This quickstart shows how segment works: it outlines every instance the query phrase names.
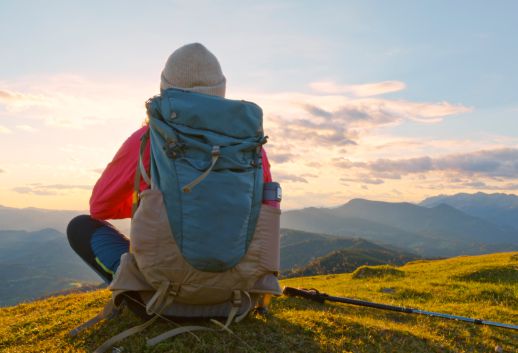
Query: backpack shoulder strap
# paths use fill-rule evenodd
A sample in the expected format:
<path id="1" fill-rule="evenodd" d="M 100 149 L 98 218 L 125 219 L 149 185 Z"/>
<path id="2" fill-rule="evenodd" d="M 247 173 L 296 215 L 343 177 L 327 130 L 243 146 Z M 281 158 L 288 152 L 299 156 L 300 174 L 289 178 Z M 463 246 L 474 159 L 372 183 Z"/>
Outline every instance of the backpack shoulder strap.
<path id="1" fill-rule="evenodd" d="M 149 176 L 145 168 L 143 160 L 143 156 L 147 143 L 149 139 L 149 127 L 141 138 L 138 163 L 136 169 L 134 181 L 134 189 L 132 199 L 132 218 L 139 204 L 139 199 L 140 185 L 141 177 L 149 185 L 151 185 L 151 181 Z"/>

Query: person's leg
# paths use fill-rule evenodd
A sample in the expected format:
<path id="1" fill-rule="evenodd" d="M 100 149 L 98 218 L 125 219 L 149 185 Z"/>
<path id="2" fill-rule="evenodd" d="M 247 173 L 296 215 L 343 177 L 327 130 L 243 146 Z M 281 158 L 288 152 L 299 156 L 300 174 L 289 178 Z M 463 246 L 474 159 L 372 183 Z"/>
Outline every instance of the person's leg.
<path id="1" fill-rule="evenodd" d="M 110 283 L 120 263 L 120 258 L 122 254 L 129 251 L 129 241 L 108 222 L 96 220 L 87 215 L 83 215 L 75 218 L 68 224 L 67 233 L 69 242 L 74 251 L 92 268 L 101 276 L 106 283 Z M 145 305 L 137 292 L 126 292 L 124 295 L 124 301 L 130 310 L 146 321 L 152 317 L 146 314 Z"/>
<path id="2" fill-rule="evenodd" d="M 113 276 L 119 266 L 121 256 L 129 251 L 129 240 L 117 230 L 117 229 L 110 225 L 104 225 L 101 227 L 97 228 L 93 234 L 92 234 L 90 242 L 92 250 L 95 256 L 95 260 L 98 265 L 103 268 L 103 270 Z"/>
<path id="3" fill-rule="evenodd" d="M 106 283 L 111 282 L 113 274 L 118 266 L 121 255 L 129 250 L 129 240 L 126 238 L 111 225 L 108 222 L 96 220 L 87 215 L 81 215 L 73 219 L 69 224 L 67 228 L 67 234 L 69 242 L 73 250 L 97 273 L 101 276 Z"/>

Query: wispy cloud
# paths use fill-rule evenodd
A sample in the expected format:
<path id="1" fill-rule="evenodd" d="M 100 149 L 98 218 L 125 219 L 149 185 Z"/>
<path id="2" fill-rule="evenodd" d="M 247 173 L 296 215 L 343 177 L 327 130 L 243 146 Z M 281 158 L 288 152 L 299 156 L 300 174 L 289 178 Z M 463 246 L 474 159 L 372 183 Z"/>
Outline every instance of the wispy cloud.
<path id="1" fill-rule="evenodd" d="M 379 178 L 371 178 L 370 176 L 366 175 L 360 175 L 360 176 L 353 178 L 340 178 L 340 181 L 345 182 L 351 182 L 368 184 L 375 185 L 379 185 L 384 183 L 384 180 L 383 180 Z"/>
<path id="2" fill-rule="evenodd" d="M 306 111 L 316 118 L 324 118 L 330 122 L 346 124 L 350 129 L 369 128 L 398 124 L 406 120 L 410 120 L 425 123 L 435 123 L 440 122 L 446 117 L 468 112 L 472 109 L 461 105 L 456 105 L 445 102 L 433 103 L 423 103 L 400 100 L 374 99 L 347 100 L 338 109 L 332 110 L 328 110 L 323 106 L 305 105 Z"/>
<path id="3" fill-rule="evenodd" d="M 301 119 L 286 121 L 282 116 L 274 116 L 270 118 L 270 122 L 276 125 L 270 129 L 271 134 L 281 141 L 289 141 L 296 144 L 304 141 L 304 146 L 312 145 L 318 148 L 329 146 L 337 146 L 354 145 L 357 143 L 352 139 L 356 137 L 356 133 L 348 131 L 344 124 L 340 124 L 335 121 L 321 121 L 301 118 Z"/>
<path id="4" fill-rule="evenodd" d="M 269 152 L 272 156 L 272 161 L 280 163 L 303 161 L 307 163 L 322 162 L 322 156 L 326 156 L 327 160 L 332 159 L 333 154 L 345 154 L 344 148 L 365 149 L 361 144 L 380 129 L 389 126 L 396 126 L 406 121 L 414 121 L 420 123 L 440 123 L 443 119 L 471 111 L 469 107 L 463 105 L 446 102 L 418 102 L 378 98 L 352 98 L 342 95 L 320 94 L 321 95 L 284 92 L 286 93 L 259 94 L 250 93 L 246 95 L 263 107 L 265 114 L 265 131 L 280 148 L 267 146 Z M 288 142 L 296 147 L 288 152 L 281 142 Z"/>
<path id="5" fill-rule="evenodd" d="M 403 159 L 379 159 L 367 162 L 355 162 L 345 159 L 335 160 L 334 164 L 336 167 L 345 169 L 356 168 L 369 171 L 374 177 L 396 179 L 406 175 L 435 172 L 444 172 L 452 176 L 478 176 L 507 179 L 515 179 L 518 174 L 518 148 L 498 148 L 500 149 L 483 150 L 467 153 L 446 155 L 439 157 L 424 156 L 420 157 Z"/>
<path id="6" fill-rule="evenodd" d="M 52 184 L 48 185 L 38 184 L 33 184 L 25 186 L 17 187 L 11 189 L 17 193 L 26 194 L 32 194 L 42 196 L 54 195 L 58 195 L 60 191 L 81 190 L 91 190 L 93 186 L 89 185 L 85 185 L 63 184 Z"/>
<path id="7" fill-rule="evenodd" d="M 0 102 L 5 104 L 9 104 L 15 108 L 27 106 L 28 107 L 38 105 L 44 105 L 49 103 L 47 98 L 48 96 L 42 93 L 41 94 L 25 93 L 10 89 L 0 89 Z"/>
<path id="8" fill-rule="evenodd" d="M 278 164 L 282 164 L 290 161 L 295 159 L 298 155 L 293 153 L 285 152 L 286 153 L 280 152 L 273 152 L 275 153 L 270 153 L 268 156 L 269 160 L 273 162 Z"/>
<path id="9" fill-rule="evenodd" d="M 504 183 L 496 185 L 497 184 L 489 184 L 483 181 L 475 180 L 467 180 L 456 183 L 431 183 L 425 187 L 428 189 L 435 190 L 444 190 L 449 189 L 458 190 L 497 191 L 513 191 L 518 190 L 518 183 Z"/>
<path id="10" fill-rule="evenodd" d="M 57 193 L 52 191 L 44 190 L 46 189 L 41 189 L 30 187 L 16 187 L 12 189 L 13 191 L 22 194 L 31 194 L 41 196 L 46 196 L 57 195 Z"/>
<path id="11" fill-rule="evenodd" d="M 144 118 L 144 102 L 146 98 L 152 95 L 154 91 L 143 85 L 133 83 L 92 81 L 80 76 L 70 75 L 57 75 L 21 80 L 14 82 L 2 82 L 0 86 L 0 106 L 4 106 L 7 113 L 13 118 L 28 118 L 42 121 L 46 125 L 55 127 L 78 128 L 95 125 L 102 125 L 108 121 L 126 116 L 131 116 L 140 111 Z M 27 132 L 30 126 L 25 124 L 19 128 Z"/>
<path id="12" fill-rule="evenodd" d="M 61 190 L 79 189 L 86 190 L 90 190 L 92 189 L 92 185 L 78 185 L 70 184 L 72 185 L 64 184 L 54 184 L 50 185 L 41 185 L 40 187 L 48 189 Z"/>
<path id="13" fill-rule="evenodd" d="M 12 132 L 13 131 L 8 128 L 1 125 L 0 126 L 0 134 L 11 134 Z"/>
<path id="14" fill-rule="evenodd" d="M 265 150 L 267 155 L 268 160 L 272 163 L 277 164 L 281 164 L 296 160 L 299 156 L 299 154 L 295 152 L 295 147 L 291 143 L 280 141 L 270 143 L 269 141 L 265 146 Z"/>
<path id="15" fill-rule="evenodd" d="M 22 131 L 29 132 L 35 132 L 36 130 L 35 128 L 28 125 L 16 125 L 16 128 Z"/>
<path id="16" fill-rule="evenodd" d="M 308 84 L 315 91 L 327 94 L 336 94 L 351 95 L 357 97 L 367 97 L 380 95 L 388 93 L 400 91 L 406 89 L 406 83 L 399 81 L 385 81 L 372 83 L 351 85 L 343 84 L 338 84 L 332 81 L 319 81 Z"/>
<path id="17" fill-rule="evenodd" d="M 275 177 L 277 181 L 286 182 L 286 181 L 291 182 L 308 183 L 308 182 L 304 177 L 279 171 L 275 173 Z"/>

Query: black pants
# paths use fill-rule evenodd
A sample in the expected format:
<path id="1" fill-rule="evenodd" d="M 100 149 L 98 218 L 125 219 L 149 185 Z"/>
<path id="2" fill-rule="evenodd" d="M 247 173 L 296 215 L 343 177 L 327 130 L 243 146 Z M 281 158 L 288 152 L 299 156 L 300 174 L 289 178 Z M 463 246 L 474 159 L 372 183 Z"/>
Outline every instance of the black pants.
<path id="1" fill-rule="evenodd" d="M 69 243 L 72 248 L 95 272 L 99 274 L 106 283 L 110 283 L 112 280 L 112 274 L 103 269 L 97 261 L 91 246 L 91 242 L 92 236 L 98 228 L 106 226 L 112 226 L 107 222 L 100 221 L 92 218 L 88 215 L 81 215 L 72 219 L 68 225 L 67 230 L 67 235 Z"/>
<path id="2" fill-rule="evenodd" d="M 71 220 L 67 228 L 67 236 L 71 247 L 95 272 L 99 274 L 106 283 L 110 283 L 113 278 L 112 273 L 101 266 L 96 260 L 96 256 L 92 248 L 92 236 L 102 227 L 111 227 L 111 234 L 115 237 L 124 237 L 114 226 L 107 222 L 94 219 L 87 215 L 80 215 Z M 124 294 L 126 305 L 137 315 L 145 320 L 152 318 L 145 312 L 145 307 L 140 297 L 137 292 L 128 292 Z"/>

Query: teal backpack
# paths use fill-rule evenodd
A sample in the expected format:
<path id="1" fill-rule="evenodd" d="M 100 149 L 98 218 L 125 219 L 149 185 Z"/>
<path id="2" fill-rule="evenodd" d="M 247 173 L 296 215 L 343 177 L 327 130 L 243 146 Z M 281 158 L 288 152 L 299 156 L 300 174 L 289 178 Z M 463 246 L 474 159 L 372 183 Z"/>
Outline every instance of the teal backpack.
<path id="1" fill-rule="evenodd" d="M 228 331 L 228 326 L 234 321 L 240 321 L 254 308 L 265 308 L 271 296 L 282 294 L 277 278 L 280 265 L 279 233 L 280 209 L 262 203 L 263 189 L 262 147 L 266 142 L 262 125 L 262 110 L 255 104 L 244 101 L 232 100 L 176 89 L 168 89 L 146 103 L 150 128 L 141 141 L 140 158 L 135 175 L 134 209 L 130 234 L 130 252 L 123 255 L 118 269 L 110 286 L 113 297 L 101 314 L 74 331 L 74 334 L 108 316 L 126 300 L 134 300 L 136 293 L 145 312 L 151 319 L 144 324 L 124 331 L 103 344 L 96 352 L 104 352 L 117 342 L 135 333 L 143 330 L 159 317 L 210 318 L 227 317 L 225 324 L 217 322 L 221 331 Z M 181 333 L 202 330 L 216 330 L 202 326 L 189 326 L 174 329 L 147 341 L 150 346 Z M 142 156 L 149 138 L 151 149 L 151 165 L 149 171 L 145 169 Z M 142 178 L 150 187 L 139 193 Z"/>
<path id="2" fill-rule="evenodd" d="M 261 147 L 266 141 L 263 131 L 261 109 L 253 103 L 228 100 L 223 98 L 174 89 L 163 91 L 162 95 L 147 102 L 151 138 L 152 160 L 151 184 L 162 191 L 172 232 L 183 255 L 189 264 L 201 271 L 220 272 L 234 267 L 245 254 L 254 232 L 262 200 L 263 182 L 263 173 L 261 159 Z M 219 233 L 218 237 L 211 236 L 216 228 Z"/>

